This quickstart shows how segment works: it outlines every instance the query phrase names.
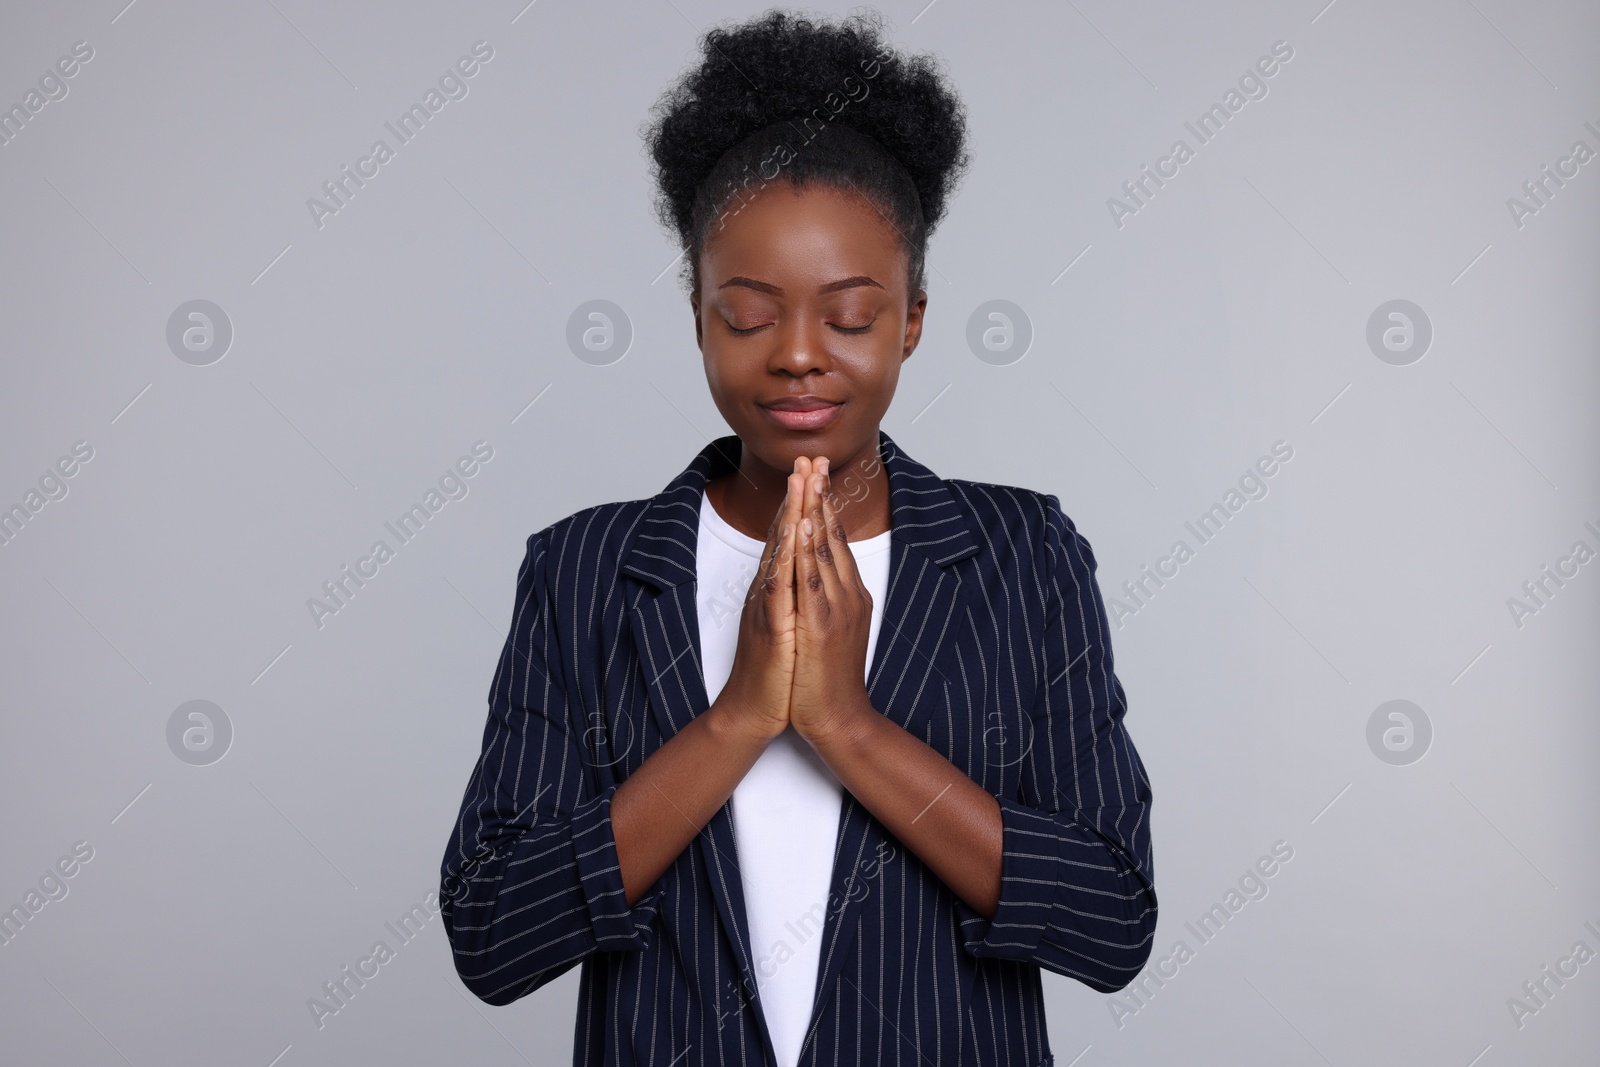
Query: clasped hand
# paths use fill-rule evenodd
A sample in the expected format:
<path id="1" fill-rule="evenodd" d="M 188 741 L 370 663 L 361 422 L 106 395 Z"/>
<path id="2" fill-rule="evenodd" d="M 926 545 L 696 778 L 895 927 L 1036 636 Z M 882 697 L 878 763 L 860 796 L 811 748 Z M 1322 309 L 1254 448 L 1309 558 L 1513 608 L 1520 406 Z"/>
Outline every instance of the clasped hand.
<path id="1" fill-rule="evenodd" d="M 872 712 L 865 681 L 873 600 L 862 579 L 833 505 L 826 458 L 800 457 L 788 480 L 788 491 L 769 531 L 766 547 L 741 617 L 739 645 L 730 679 L 746 717 L 764 736 L 773 737 L 790 725 L 815 747 L 849 729 L 859 716 Z"/>

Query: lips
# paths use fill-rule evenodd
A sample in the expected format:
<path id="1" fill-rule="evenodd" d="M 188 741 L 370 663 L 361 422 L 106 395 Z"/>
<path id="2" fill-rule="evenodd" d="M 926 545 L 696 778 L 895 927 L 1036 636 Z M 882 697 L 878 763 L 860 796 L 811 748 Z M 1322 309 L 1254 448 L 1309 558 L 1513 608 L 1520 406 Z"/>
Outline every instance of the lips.
<path id="1" fill-rule="evenodd" d="M 789 430 L 812 430 L 821 428 L 832 422 L 844 405 L 844 401 L 836 401 L 810 394 L 800 396 L 784 397 L 759 405 L 778 424 Z"/>

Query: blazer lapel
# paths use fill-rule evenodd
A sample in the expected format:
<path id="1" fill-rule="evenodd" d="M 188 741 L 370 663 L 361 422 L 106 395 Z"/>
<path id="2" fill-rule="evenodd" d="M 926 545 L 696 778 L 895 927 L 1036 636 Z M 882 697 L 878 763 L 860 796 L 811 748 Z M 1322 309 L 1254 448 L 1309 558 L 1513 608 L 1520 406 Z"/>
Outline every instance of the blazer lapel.
<path id="1" fill-rule="evenodd" d="M 872 707 L 912 733 L 919 733 L 918 722 L 943 705 L 946 684 L 939 670 L 964 623 L 961 582 L 949 565 L 980 550 L 963 510 L 943 480 L 898 448 L 880 429 L 879 446 L 890 492 L 891 534 L 889 587 L 867 682 Z M 664 739 L 669 739 L 710 704 L 704 682 L 696 594 L 696 554 L 700 505 L 706 483 L 738 466 L 741 446 L 737 435 L 727 435 L 710 442 L 672 483 L 651 499 L 622 570 L 654 587 L 640 592 L 629 611 L 636 649 L 649 691 L 651 708 Z M 856 935 L 861 904 L 872 890 L 860 866 L 873 857 L 868 844 L 888 834 L 847 790 L 840 814 L 810 1027 L 800 1053 L 803 1060 L 825 996 L 836 981 Z M 695 840 L 710 873 L 710 885 L 746 989 L 754 996 L 756 984 L 729 798 Z M 768 1059 L 774 1054 L 763 1015 L 755 1012 Z"/>
<path id="2" fill-rule="evenodd" d="M 949 687 L 940 665 L 954 662 L 949 652 L 966 622 L 961 582 L 949 565 L 976 553 L 980 546 L 960 505 L 943 480 L 898 448 L 888 435 L 880 431 L 880 449 L 888 474 L 892 517 L 889 582 L 876 647 L 869 672 L 868 693 L 872 707 L 909 732 L 921 737 L 923 721 L 943 707 Z M 841 809 L 819 967 L 810 1021 L 799 1057 L 803 1062 L 826 998 L 831 996 L 858 931 L 861 906 L 872 894 L 874 879 L 886 876 L 879 865 L 870 878 L 861 868 L 877 855 L 873 842 L 893 838 L 847 790 Z M 910 875 L 901 869 L 892 875 L 908 885 Z M 905 863 L 910 853 L 900 845 L 898 862 Z"/>
<path id="3" fill-rule="evenodd" d="M 655 588 L 642 590 L 630 606 L 629 617 L 637 655 L 648 686 L 649 703 L 665 743 L 711 704 L 704 682 L 696 593 L 696 554 L 701 500 L 706 482 L 739 465 L 741 445 L 737 435 L 727 435 L 709 443 L 677 478 L 649 502 L 632 548 L 621 569 Z M 730 796 L 697 836 L 694 843 L 710 873 L 709 884 L 740 973 L 736 997 L 747 995 L 759 1005 L 740 869 L 738 865 Z M 754 1014 L 765 1053 L 763 1063 L 776 1059 L 764 1016 L 758 1007 Z M 710 992 L 718 1004 L 724 1003 L 724 989 Z"/>

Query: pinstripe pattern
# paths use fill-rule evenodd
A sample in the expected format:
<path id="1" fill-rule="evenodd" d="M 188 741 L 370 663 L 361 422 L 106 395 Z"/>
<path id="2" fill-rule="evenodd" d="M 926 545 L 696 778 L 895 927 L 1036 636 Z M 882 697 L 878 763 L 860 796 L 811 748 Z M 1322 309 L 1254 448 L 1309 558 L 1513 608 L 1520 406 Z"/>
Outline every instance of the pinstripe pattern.
<path id="1" fill-rule="evenodd" d="M 1002 897 L 992 921 L 968 907 L 846 791 L 840 819 L 811 1026 L 799 1056 L 802 1064 L 1050 1065 L 1040 968 L 1110 993 L 1131 982 L 1149 957 L 1156 920 L 1148 777 L 1123 723 L 1127 700 L 1116 676 L 1092 550 L 1052 494 L 933 475 L 880 431 L 892 522 L 889 588 L 868 688 L 873 707 L 939 751 L 1000 801 L 1003 824 Z M 610 801 L 622 780 L 706 706 L 694 588 L 698 510 L 705 483 L 736 465 L 740 442 L 732 435 L 714 440 L 656 497 L 587 508 L 528 537 L 511 627 L 493 679 L 482 744 L 441 869 L 444 924 L 462 982 L 488 1004 L 507 1005 L 581 964 L 574 1062 L 579 1065 L 771 1064 L 771 1041 L 759 1009 L 729 804 L 725 804 L 633 909 L 627 907 L 610 820 Z"/>

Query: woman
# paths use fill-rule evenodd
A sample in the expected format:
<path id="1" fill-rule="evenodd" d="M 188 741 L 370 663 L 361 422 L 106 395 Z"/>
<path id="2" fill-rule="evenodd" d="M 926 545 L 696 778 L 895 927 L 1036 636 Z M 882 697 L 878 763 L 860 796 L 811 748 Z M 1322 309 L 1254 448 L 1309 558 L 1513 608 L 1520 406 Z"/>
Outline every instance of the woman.
<path id="1" fill-rule="evenodd" d="M 1108 993 L 1129 984 L 1147 960 L 1156 920 L 1146 772 L 1127 734 L 1092 551 L 1052 494 L 937 476 L 907 455 L 878 427 L 923 327 L 925 244 L 966 161 L 963 109 L 928 57 L 900 57 L 882 45 L 876 21 L 862 14 L 832 26 L 778 13 L 705 35 L 702 61 L 662 100 L 648 133 L 665 219 L 686 248 L 685 276 L 711 394 L 734 434 L 713 441 L 655 498 L 589 507 L 530 536 L 512 624 L 493 682 L 483 743 L 442 868 L 443 919 L 462 981 L 485 1002 L 508 1005 L 582 963 L 575 1064 L 1051 1064 L 1039 969 L 1046 968 Z"/>

